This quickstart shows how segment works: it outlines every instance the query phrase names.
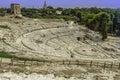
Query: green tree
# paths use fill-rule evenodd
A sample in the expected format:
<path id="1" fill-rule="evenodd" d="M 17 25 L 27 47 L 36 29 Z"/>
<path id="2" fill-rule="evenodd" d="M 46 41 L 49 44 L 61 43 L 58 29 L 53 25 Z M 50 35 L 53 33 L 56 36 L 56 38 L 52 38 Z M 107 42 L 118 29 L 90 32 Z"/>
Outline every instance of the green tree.
<path id="1" fill-rule="evenodd" d="M 116 34 L 116 30 L 119 26 L 120 20 L 120 10 L 119 9 L 115 11 L 113 21 L 113 30 Z"/>
<path id="2" fill-rule="evenodd" d="M 90 7 L 88 11 L 91 13 L 97 14 L 101 12 L 101 10 L 100 9 L 95 7 L 91 7 L 91 9 Z"/>
<path id="3" fill-rule="evenodd" d="M 79 10 L 77 13 L 76 11 L 76 15 L 78 18 L 80 23 L 81 21 L 82 23 L 82 14 Z"/>
<path id="4" fill-rule="evenodd" d="M 69 8 L 70 9 L 65 9 L 62 13 L 62 15 L 65 15 L 70 16 L 71 14 L 71 9 Z"/>
<path id="5" fill-rule="evenodd" d="M 98 24 L 96 25 L 102 36 L 102 40 L 105 40 L 107 37 L 108 30 L 108 26 L 110 19 L 110 17 L 108 13 L 104 12 L 101 12 L 97 14 L 94 18 L 95 24 Z"/>
<path id="6" fill-rule="evenodd" d="M 59 7 L 55 10 L 58 10 L 63 11 L 63 8 L 61 7 Z"/>
<path id="7" fill-rule="evenodd" d="M 105 40 L 107 37 L 108 29 L 108 25 L 109 27 L 111 22 L 110 21 L 110 17 L 108 13 L 104 12 L 101 12 L 97 14 L 88 14 L 84 19 L 84 21 L 86 25 L 89 29 L 91 29 L 95 31 L 99 31 L 100 32 L 102 36 L 102 40 Z"/>
<path id="8" fill-rule="evenodd" d="M 47 9 L 54 9 L 52 6 L 48 6 Z"/>
<path id="9" fill-rule="evenodd" d="M 93 25 L 93 17 L 96 15 L 92 14 L 87 14 L 84 18 L 84 20 L 85 26 L 92 30 L 95 30 L 95 27 Z"/>

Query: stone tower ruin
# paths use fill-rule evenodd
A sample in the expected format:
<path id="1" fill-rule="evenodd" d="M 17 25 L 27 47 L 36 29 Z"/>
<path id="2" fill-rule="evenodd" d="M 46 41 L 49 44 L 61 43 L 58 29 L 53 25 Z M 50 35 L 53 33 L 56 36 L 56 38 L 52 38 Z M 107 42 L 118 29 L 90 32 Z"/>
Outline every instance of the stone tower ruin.
<path id="1" fill-rule="evenodd" d="M 21 14 L 20 4 L 16 3 L 12 3 L 11 6 L 11 14 L 15 15 L 16 16 L 20 16 Z"/>

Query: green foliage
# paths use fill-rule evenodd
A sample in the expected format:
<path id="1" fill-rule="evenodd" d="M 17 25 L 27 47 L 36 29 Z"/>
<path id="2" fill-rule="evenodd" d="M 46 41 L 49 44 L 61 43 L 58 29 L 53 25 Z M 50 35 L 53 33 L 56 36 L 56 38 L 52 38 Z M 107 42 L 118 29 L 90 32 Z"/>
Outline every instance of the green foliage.
<path id="1" fill-rule="evenodd" d="M 93 8 L 89 8 L 88 12 L 89 10 L 91 14 L 92 13 L 97 14 L 101 12 L 101 9 L 100 8 L 92 7 Z"/>
<path id="2" fill-rule="evenodd" d="M 65 15 L 70 16 L 71 14 L 71 9 L 69 8 L 70 9 L 65 9 L 62 13 L 62 15 Z"/>
<path id="3" fill-rule="evenodd" d="M 89 29 L 94 30 L 95 30 L 95 29 L 93 25 L 93 17 L 96 15 L 92 14 L 89 14 L 85 16 L 84 19 L 85 27 L 86 25 Z"/>
<path id="4" fill-rule="evenodd" d="M 10 53 L 4 51 L 0 51 L 0 57 L 5 58 L 13 58 L 17 60 L 21 60 L 32 61 L 46 61 L 43 59 L 36 59 L 23 57 L 18 57 L 12 54 L 14 53 L 10 52 L 12 53 L 8 52 Z"/>
<path id="5" fill-rule="evenodd" d="M 67 16 L 63 16 L 62 18 L 67 21 L 72 20 L 73 21 L 77 21 L 79 19 L 77 17 Z"/>
<path id="6" fill-rule="evenodd" d="M 119 9 L 115 11 L 113 21 L 113 30 L 116 34 L 120 35 L 120 9 Z M 117 33 L 116 31 L 117 29 Z"/>
<path id="7" fill-rule="evenodd" d="M 22 8 L 21 11 L 22 11 L 22 15 L 26 17 L 33 18 L 39 18 L 41 14 L 42 10 L 33 8 Z"/>
<path id="8" fill-rule="evenodd" d="M 54 9 L 52 6 L 48 6 L 47 9 Z"/>
<path id="9" fill-rule="evenodd" d="M 55 10 L 58 10 L 63 11 L 63 8 L 61 7 L 59 7 Z"/>
<path id="10" fill-rule="evenodd" d="M 110 17 L 108 13 L 104 12 L 101 12 L 96 15 L 95 16 L 93 19 L 94 22 L 95 20 L 95 23 L 94 23 L 96 26 L 98 30 L 98 32 L 99 30 L 102 36 L 102 40 L 104 40 L 108 37 L 107 36 L 108 31 L 107 33 L 108 30 L 108 26 L 110 19 Z"/>
<path id="11" fill-rule="evenodd" d="M 0 57 L 7 58 L 12 58 L 16 56 L 11 55 L 6 52 L 2 51 L 0 51 Z"/>
<path id="12" fill-rule="evenodd" d="M 97 31 L 99 31 L 100 32 L 102 36 L 102 40 L 103 40 L 107 38 L 108 26 L 109 24 L 109 27 L 112 23 L 110 21 L 110 17 L 108 13 L 105 12 L 101 12 L 97 14 L 89 14 L 85 17 L 84 18 L 85 25 L 90 29 Z"/>
<path id="13" fill-rule="evenodd" d="M 11 28 L 6 25 L 0 25 L 0 28 L 5 29 L 9 29 Z"/>
<path id="14" fill-rule="evenodd" d="M 108 24 L 109 28 L 108 29 L 108 33 L 109 33 L 113 34 L 114 30 L 113 32 L 113 21 L 110 20 Z"/>
<path id="15" fill-rule="evenodd" d="M 79 11 L 76 12 L 76 17 L 78 17 L 80 23 L 81 21 L 82 23 L 82 13 Z"/>

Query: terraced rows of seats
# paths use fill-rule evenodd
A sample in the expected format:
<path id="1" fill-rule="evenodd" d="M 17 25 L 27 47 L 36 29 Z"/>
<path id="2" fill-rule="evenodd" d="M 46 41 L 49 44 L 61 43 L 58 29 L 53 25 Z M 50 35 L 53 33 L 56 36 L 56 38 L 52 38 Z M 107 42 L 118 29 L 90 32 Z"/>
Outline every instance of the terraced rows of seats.
<path id="1" fill-rule="evenodd" d="M 99 41 L 100 38 L 99 37 L 100 35 L 99 34 L 88 29 L 84 27 L 77 25 L 72 25 L 72 26 L 65 22 L 56 22 L 46 23 L 38 21 L 31 20 L 29 21 L 25 21 L 18 23 L 9 23 L 9 25 L 11 28 L 10 34 L 5 41 L 7 43 L 17 50 L 22 52 L 23 51 L 28 52 L 25 54 L 30 53 L 34 53 L 36 55 L 47 55 L 60 57 L 71 58 L 79 59 L 80 58 L 116 58 L 116 54 L 111 56 L 112 52 L 107 51 L 107 50 L 105 51 L 103 47 Z M 12 39 L 11 37 L 12 35 Z"/>

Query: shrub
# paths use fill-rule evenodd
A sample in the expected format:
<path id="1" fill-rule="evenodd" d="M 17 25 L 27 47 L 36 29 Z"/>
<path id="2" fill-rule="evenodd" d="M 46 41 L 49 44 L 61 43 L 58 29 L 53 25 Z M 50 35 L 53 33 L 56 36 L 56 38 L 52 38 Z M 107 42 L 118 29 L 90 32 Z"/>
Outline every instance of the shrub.
<path id="1" fill-rule="evenodd" d="M 11 28 L 6 25 L 0 25 L 0 28 L 6 29 L 10 29 Z"/>

